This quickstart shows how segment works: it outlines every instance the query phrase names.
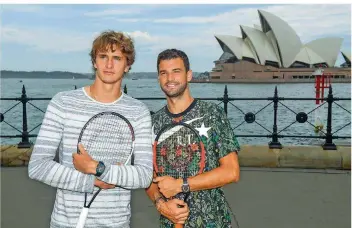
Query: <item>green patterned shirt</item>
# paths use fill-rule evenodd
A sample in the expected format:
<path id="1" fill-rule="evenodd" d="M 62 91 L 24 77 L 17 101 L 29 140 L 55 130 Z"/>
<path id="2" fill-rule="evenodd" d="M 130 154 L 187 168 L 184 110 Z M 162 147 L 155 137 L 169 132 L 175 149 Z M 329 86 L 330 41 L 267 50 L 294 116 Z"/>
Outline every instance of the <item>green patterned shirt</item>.
<path id="1" fill-rule="evenodd" d="M 198 131 L 206 148 L 206 163 L 204 173 L 218 167 L 219 167 L 219 159 L 225 156 L 231 152 L 239 152 L 240 148 L 232 129 L 223 109 L 213 103 L 194 99 L 196 100 L 183 112 L 178 114 L 173 114 L 169 112 L 166 105 L 152 116 L 153 132 L 156 135 L 163 125 L 172 123 L 174 121 L 187 123 Z M 188 199 L 188 203 L 190 210 L 190 215 L 184 226 L 186 228 L 196 227 L 209 228 L 226 228 L 231 227 L 231 222 L 230 211 L 226 202 L 225 196 L 222 188 L 216 188 L 209 190 L 204 190 L 191 193 Z M 162 215 L 160 218 L 160 227 L 172 228 L 175 225 Z"/>

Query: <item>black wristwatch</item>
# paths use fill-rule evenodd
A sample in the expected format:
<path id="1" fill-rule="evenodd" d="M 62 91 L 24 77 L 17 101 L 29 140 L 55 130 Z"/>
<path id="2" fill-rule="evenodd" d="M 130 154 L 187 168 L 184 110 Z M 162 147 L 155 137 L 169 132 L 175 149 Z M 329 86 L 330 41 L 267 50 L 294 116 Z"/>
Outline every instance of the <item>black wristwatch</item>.
<path id="1" fill-rule="evenodd" d="M 100 177 L 103 173 L 105 170 L 105 164 L 101 161 L 100 160 L 96 168 L 96 172 L 95 176 Z"/>
<path id="2" fill-rule="evenodd" d="M 183 178 L 182 192 L 185 193 L 191 192 L 190 191 L 190 186 L 189 186 L 187 178 Z"/>

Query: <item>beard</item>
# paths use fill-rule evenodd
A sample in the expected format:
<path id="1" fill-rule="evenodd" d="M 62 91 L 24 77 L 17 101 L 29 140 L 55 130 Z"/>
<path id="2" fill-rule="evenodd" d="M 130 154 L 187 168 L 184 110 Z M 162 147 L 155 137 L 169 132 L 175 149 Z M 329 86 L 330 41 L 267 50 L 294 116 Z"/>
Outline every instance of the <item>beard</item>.
<path id="1" fill-rule="evenodd" d="M 183 84 L 180 84 L 179 88 L 178 88 L 175 90 L 168 91 L 168 90 L 163 87 L 165 86 L 161 86 L 162 91 L 166 94 L 165 95 L 171 98 L 179 97 L 179 96 L 183 95 L 187 87 L 187 83 Z M 170 83 L 169 81 L 168 83 Z"/>

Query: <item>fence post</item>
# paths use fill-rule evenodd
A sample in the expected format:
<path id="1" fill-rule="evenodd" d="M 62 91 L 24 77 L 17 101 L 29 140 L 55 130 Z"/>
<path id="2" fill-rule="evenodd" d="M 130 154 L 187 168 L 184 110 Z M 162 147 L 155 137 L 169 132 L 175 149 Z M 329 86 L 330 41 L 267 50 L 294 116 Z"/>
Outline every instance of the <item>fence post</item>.
<path id="1" fill-rule="evenodd" d="M 124 93 L 127 94 L 127 87 L 125 83 L 124 88 Z"/>
<path id="2" fill-rule="evenodd" d="M 335 150 L 337 149 L 335 144 L 332 141 L 332 136 L 333 136 L 331 132 L 332 132 L 332 104 L 334 100 L 333 98 L 332 89 L 331 85 L 330 84 L 327 100 L 328 106 L 327 123 L 325 143 L 323 146 L 323 149 L 326 150 Z"/>
<path id="3" fill-rule="evenodd" d="M 28 132 L 27 121 L 27 117 L 26 104 L 28 101 L 26 93 L 25 87 L 23 84 L 22 90 L 21 101 L 23 105 L 23 119 L 22 136 L 22 141 L 18 144 L 18 148 L 29 148 L 31 147 L 31 143 L 29 141 Z"/>
<path id="4" fill-rule="evenodd" d="M 224 104 L 224 109 L 226 116 L 228 112 L 228 101 L 229 103 L 228 94 L 227 85 L 225 85 L 223 100 Z"/>
<path id="5" fill-rule="evenodd" d="M 269 144 L 269 148 L 272 149 L 281 149 L 282 147 L 281 143 L 278 141 L 277 126 L 277 111 L 279 99 L 278 95 L 277 86 L 275 88 L 273 100 L 274 104 L 274 122 L 273 127 L 272 140 Z"/>

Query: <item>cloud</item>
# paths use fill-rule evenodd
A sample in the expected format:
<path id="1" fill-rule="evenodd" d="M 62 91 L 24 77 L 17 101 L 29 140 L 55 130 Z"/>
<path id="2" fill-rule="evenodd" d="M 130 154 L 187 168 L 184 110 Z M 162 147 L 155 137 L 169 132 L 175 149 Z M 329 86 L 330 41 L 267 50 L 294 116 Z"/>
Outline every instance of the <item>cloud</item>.
<path id="1" fill-rule="evenodd" d="M 86 12 L 85 11 L 84 16 L 93 17 L 100 17 L 111 16 L 126 15 L 130 15 L 137 14 L 141 13 L 141 9 L 107 9 L 109 10 L 96 11 Z"/>
<path id="2" fill-rule="evenodd" d="M 143 54 L 142 53 L 150 55 L 155 56 L 163 50 L 171 48 L 174 48 L 182 50 L 189 54 L 192 53 L 196 56 L 200 57 L 201 60 L 204 56 L 213 56 L 213 54 L 221 51 L 217 44 L 215 40 L 210 37 L 205 38 L 202 36 L 190 38 L 187 34 L 181 35 L 152 35 L 148 34 L 150 33 L 141 32 L 140 35 L 138 30 L 132 37 L 134 38 L 137 49 L 137 53 Z"/>
<path id="3" fill-rule="evenodd" d="M 336 5 L 270 5 L 261 8 L 279 17 L 288 23 L 297 33 L 303 40 L 307 40 L 324 35 L 333 35 L 338 36 L 342 34 L 350 34 L 350 25 L 351 15 L 350 6 Z M 153 20 L 154 23 L 187 24 L 203 24 L 208 26 L 206 33 L 236 35 L 240 35 L 239 25 L 253 26 L 253 24 L 260 24 L 257 8 L 240 8 L 234 10 L 216 15 L 210 15 L 199 17 L 189 17 L 165 18 Z"/>
<path id="4" fill-rule="evenodd" d="M 131 16 L 136 15 L 150 11 L 161 9 L 167 7 L 167 5 L 159 4 L 135 4 L 129 5 L 119 4 L 115 4 L 113 5 L 108 5 L 108 9 L 86 12 L 82 15 L 89 17 L 99 17 L 102 19 L 107 19 L 104 17 L 115 16 L 122 16 L 127 15 Z M 137 19 L 133 19 L 131 22 Z M 116 8 L 111 8 L 114 7 Z M 115 18 L 118 19 L 120 18 Z"/>
<path id="5" fill-rule="evenodd" d="M 139 40 L 143 42 L 157 42 L 158 40 L 158 38 L 154 36 L 152 36 L 147 32 L 138 31 L 135 31 L 131 32 L 127 32 L 127 34 L 134 38 L 134 39 Z"/>
<path id="6" fill-rule="evenodd" d="M 217 17 L 180 17 L 176 18 L 172 18 L 160 19 L 151 20 L 155 23 L 167 23 L 178 24 L 182 23 L 191 24 L 200 24 L 216 22 Z"/>
<path id="7" fill-rule="evenodd" d="M 51 29 L 35 28 L 22 28 L 10 26 L 2 26 L 2 43 L 15 43 L 27 46 L 33 49 L 41 51 L 50 51 L 56 53 L 61 53 L 83 51 L 90 48 L 92 37 L 88 35 L 78 34 L 68 31 L 59 31 Z"/>
<path id="8" fill-rule="evenodd" d="M 214 37 L 215 34 L 230 35 L 241 36 L 239 25 L 245 25 L 253 27 L 253 24 L 260 24 L 257 8 L 253 7 L 240 8 L 214 15 L 200 16 L 185 16 L 173 18 L 164 18 L 156 19 L 143 17 L 141 18 L 120 18 L 116 15 L 131 15 L 140 13 L 144 10 L 156 9 L 154 6 L 145 9 L 137 7 L 131 8 L 121 8 L 87 12 L 83 14 L 90 17 L 97 17 L 113 19 L 117 21 L 135 23 L 137 28 L 138 22 L 148 22 L 150 27 L 151 26 L 163 23 L 170 24 L 189 24 L 185 27 L 168 31 L 166 26 L 164 32 L 150 32 L 137 29 L 128 32 L 136 41 L 136 45 L 146 50 L 153 51 L 172 46 L 199 51 L 205 48 L 213 52 L 208 54 L 218 55 L 221 51 Z M 333 36 L 350 35 L 350 21 L 351 13 L 348 7 L 344 7 L 340 5 L 269 5 L 261 8 L 285 20 L 297 33 L 304 43 L 323 36 Z M 56 51 L 51 46 L 51 42 L 43 41 L 43 37 L 51 36 L 50 40 L 56 40 L 60 47 L 57 51 L 61 51 L 65 52 L 82 50 L 89 47 L 92 39 L 88 39 L 86 34 L 81 34 L 70 31 L 48 31 L 36 29 L 26 29 L 14 30 L 4 28 L 6 39 L 29 45 L 38 49 L 51 50 Z M 77 45 L 68 45 L 71 43 L 77 43 Z M 16 32 L 16 36 L 10 35 Z"/>
<path id="9" fill-rule="evenodd" d="M 95 32 L 88 34 L 76 33 L 72 31 L 56 30 L 48 28 L 24 28 L 12 26 L 2 26 L 2 43 L 14 43 L 24 45 L 32 49 L 39 51 L 49 51 L 55 53 L 64 53 L 85 51 L 90 48 L 94 38 L 98 36 L 101 32 Z M 151 35 L 147 32 L 137 30 L 130 32 L 124 32 L 133 38 L 140 47 L 144 47 L 146 45 L 157 45 L 160 40 L 160 37 Z M 164 40 L 167 42 L 168 39 Z"/>
<path id="10" fill-rule="evenodd" d="M 130 23 L 145 22 L 149 21 L 151 20 L 140 18 L 117 18 L 119 19 L 114 18 L 115 21 L 122 22 Z"/>
<path id="11" fill-rule="evenodd" d="M 319 5 L 269 5 L 260 8 L 279 17 L 288 23 L 296 32 L 304 44 L 315 39 L 328 36 L 349 36 L 351 33 L 350 27 L 351 13 L 349 5 Z M 182 39 L 199 47 L 205 43 L 209 45 L 218 43 L 209 41 L 209 39 L 214 40 L 214 34 L 241 36 L 240 25 L 246 25 L 251 27 L 255 24 L 260 25 L 260 22 L 257 7 L 245 7 L 214 15 L 200 16 L 186 16 L 170 18 L 161 18 L 157 19 L 149 18 L 125 18 L 116 20 L 123 22 L 137 23 L 142 21 L 154 24 L 187 24 L 187 28 L 183 28 L 181 33 L 186 35 L 182 35 L 177 39 Z M 174 44 L 174 37 L 163 36 L 158 40 L 170 40 L 164 43 Z M 189 46 L 186 43 L 182 46 Z"/>
<path id="12" fill-rule="evenodd" d="M 85 12 L 81 9 L 70 13 L 77 16 L 78 23 L 84 13 L 83 20 L 87 21 L 87 16 L 91 20 L 99 23 L 99 25 L 88 24 L 91 30 L 86 31 L 77 27 L 77 30 L 70 30 L 66 26 L 62 29 L 57 27 L 53 28 L 41 28 L 33 26 L 2 25 L 2 42 L 9 43 L 15 43 L 27 46 L 34 50 L 47 51 L 58 53 L 65 53 L 85 51 L 90 49 L 92 40 L 98 35 L 101 28 L 108 27 L 112 28 L 116 27 L 116 21 L 127 23 L 118 27 L 134 38 L 138 55 L 154 58 L 161 51 L 167 48 L 177 48 L 185 51 L 192 59 L 196 59 L 202 69 L 211 69 L 214 60 L 221 56 L 222 50 L 213 35 L 228 35 L 241 36 L 239 24 L 253 27 L 253 23 L 260 25 L 258 11 L 255 5 L 243 8 L 237 8 L 226 12 L 209 14 L 205 16 L 196 16 L 179 13 L 180 17 L 169 17 L 156 18 L 159 11 L 147 12 L 155 9 L 158 6 L 137 5 L 129 8 L 121 4 L 118 8 Z M 351 14 L 349 5 L 319 5 L 266 5 L 260 8 L 285 20 L 297 33 L 304 44 L 318 38 L 332 36 L 345 37 L 351 36 Z M 55 8 L 56 12 L 70 10 L 63 8 Z M 346 44 L 346 37 L 343 45 L 350 48 L 350 44 Z M 67 14 L 58 13 L 56 15 L 67 16 Z M 53 9 L 48 13 L 53 14 Z M 13 8 L 23 10 L 24 8 Z M 71 21 L 74 26 L 75 21 Z M 197 10 L 196 6 L 192 7 Z"/>
<path id="13" fill-rule="evenodd" d="M 24 4 L 17 5 L 5 4 L 1 6 L 1 10 L 4 12 L 11 12 L 9 11 L 15 12 L 30 13 L 34 13 L 42 10 L 43 9 L 39 6 L 31 5 L 22 5 Z"/>
<path id="14" fill-rule="evenodd" d="M 162 23 L 176 25 L 171 28 L 175 28 L 179 23 L 180 28 L 172 30 L 172 35 L 166 30 L 159 34 L 155 33 L 148 34 L 152 37 L 150 40 L 141 40 L 136 44 L 145 47 L 140 49 L 145 52 L 149 52 L 154 55 L 167 48 L 179 48 L 189 54 L 192 58 L 200 61 L 210 69 L 213 64 L 213 60 L 217 59 L 221 55 L 222 51 L 214 36 L 215 34 L 241 36 L 239 25 L 246 25 L 251 27 L 255 24 L 260 25 L 258 8 L 252 8 L 241 8 L 215 15 L 209 15 L 202 17 L 191 17 L 185 16 L 174 18 L 150 19 L 145 19 L 156 24 Z M 297 33 L 304 44 L 315 39 L 323 37 L 347 37 L 351 35 L 350 24 L 351 13 L 349 7 L 345 7 L 340 5 L 290 5 L 276 6 L 271 5 L 260 8 L 281 18 L 289 24 Z M 187 24 L 187 26 L 182 27 L 182 24 Z"/>

